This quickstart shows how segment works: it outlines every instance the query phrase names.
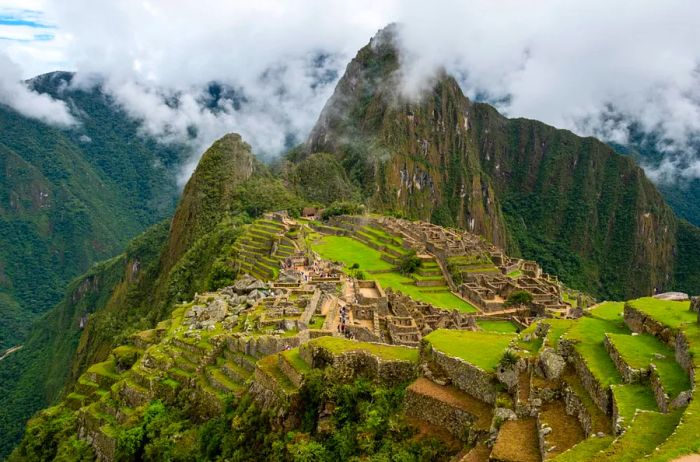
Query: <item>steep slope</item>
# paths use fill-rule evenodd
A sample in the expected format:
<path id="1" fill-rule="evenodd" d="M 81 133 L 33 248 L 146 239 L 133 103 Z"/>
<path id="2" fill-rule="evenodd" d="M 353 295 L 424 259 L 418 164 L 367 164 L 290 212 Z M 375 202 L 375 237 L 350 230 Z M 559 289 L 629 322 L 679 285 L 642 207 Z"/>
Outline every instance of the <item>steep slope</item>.
<path id="1" fill-rule="evenodd" d="M 5 318 L 0 330 L 0 351 L 19 342 L 33 318 L 51 308 L 60 298 L 68 282 L 95 262 L 117 254 L 130 239 L 151 224 L 170 214 L 175 204 L 177 189 L 170 167 L 181 159 L 184 153 L 181 147 L 164 147 L 139 135 L 137 122 L 131 120 L 98 89 L 86 90 L 64 88 L 73 76 L 67 73 L 52 73 L 35 79 L 30 83 L 37 91 L 51 94 L 67 102 L 77 115 L 81 125 L 63 130 L 21 116 L 7 107 L 0 107 L 0 205 L 0 303 L 0 310 Z"/>
<path id="2" fill-rule="evenodd" d="M 256 161 L 247 144 L 235 133 L 219 140 L 203 155 L 184 192 L 172 222 L 155 225 L 128 245 L 125 253 L 98 265 L 72 283 L 63 301 L 36 322 L 22 349 L 3 360 L 0 370 L 0 433 L 4 435 L 0 449 L 0 459 L 8 454 L 21 435 L 25 420 L 39 409 L 56 400 L 65 386 L 71 387 L 89 365 L 104 360 L 112 348 L 123 343 L 132 333 L 153 327 L 168 315 L 178 301 L 191 299 L 194 295 L 229 284 L 236 276 L 234 244 L 250 217 L 269 210 L 299 208 L 300 201 L 286 189 L 283 183 L 269 174 L 266 167 Z"/>
<path id="3" fill-rule="evenodd" d="M 477 140 L 469 129 L 469 115 L 471 104 L 462 94 L 456 82 L 445 75 L 437 84 L 430 95 L 426 95 L 419 104 L 413 104 L 399 94 L 399 57 L 394 42 L 394 29 L 390 26 L 373 38 L 369 45 L 363 48 L 348 66 L 333 95 L 324 108 L 306 144 L 306 152 L 328 152 L 338 155 L 350 178 L 358 184 L 373 206 L 383 210 L 400 210 L 415 218 L 428 219 L 445 226 L 459 226 L 487 237 L 496 244 L 503 245 L 506 241 L 505 222 L 491 181 L 481 168 L 478 155 Z"/>
<path id="4" fill-rule="evenodd" d="M 431 88 L 415 98 L 402 95 L 398 52 L 395 43 L 397 31 L 392 25 L 378 33 L 353 59 L 305 144 L 305 154 L 321 151 L 333 153 L 373 205 L 382 210 L 399 210 L 413 218 L 430 219 L 437 224 L 461 226 L 528 258 L 541 260 L 545 270 L 562 277 L 568 284 L 601 296 L 622 299 L 673 287 L 689 290 L 684 281 L 674 281 L 674 272 L 686 256 L 677 252 L 677 219 L 655 188 L 630 158 L 618 155 L 610 147 L 592 138 L 583 138 L 536 121 L 505 118 L 489 105 L 469 102 L 452 77 L 439 72 Z"/>

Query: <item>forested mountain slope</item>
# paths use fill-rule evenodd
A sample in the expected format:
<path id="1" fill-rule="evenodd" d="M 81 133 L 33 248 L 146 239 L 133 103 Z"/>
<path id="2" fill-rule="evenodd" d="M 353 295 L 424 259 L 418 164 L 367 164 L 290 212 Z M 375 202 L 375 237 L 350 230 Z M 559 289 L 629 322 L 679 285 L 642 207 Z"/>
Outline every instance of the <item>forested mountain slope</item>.
<path id="1" fill-rule="evenodd" d="M 67 86 L 74 75 L 67 73 L 52 73 L 35 78 L 29 84 L 36 90 L 66 101 L 80 124 L 68 129 L 56 128 L 23 116 L 5 106 L 0 106 L 0 240 L 0 308 L 4 318 L 0 330 L 0 351 L 20 341 L 33 318 L 51 308 L 60 298 L 70 280 L 87 269 L 91 264 L 120 252 L 129 240 L 148 226 L 172 213 L 177 195 L 175 178 L 176 166 L 184 157 L 182 146 L 165 146 L 139 134 L 139 123 L 130 119 L 100 88 L 78 89 Z"/>

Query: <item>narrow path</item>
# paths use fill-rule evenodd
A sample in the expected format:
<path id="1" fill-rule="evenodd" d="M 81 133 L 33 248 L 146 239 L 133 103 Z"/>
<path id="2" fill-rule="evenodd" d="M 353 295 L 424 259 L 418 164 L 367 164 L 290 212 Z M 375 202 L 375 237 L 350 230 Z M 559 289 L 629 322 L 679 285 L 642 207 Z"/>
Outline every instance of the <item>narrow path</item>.
<path id="1" fill-rule="evenodd" d="M 23 348 L 23 345 L 17 345 L 6 350 L 0 357 L 0 361 L 4 360 L 7 357 L 11 354 Z"/>

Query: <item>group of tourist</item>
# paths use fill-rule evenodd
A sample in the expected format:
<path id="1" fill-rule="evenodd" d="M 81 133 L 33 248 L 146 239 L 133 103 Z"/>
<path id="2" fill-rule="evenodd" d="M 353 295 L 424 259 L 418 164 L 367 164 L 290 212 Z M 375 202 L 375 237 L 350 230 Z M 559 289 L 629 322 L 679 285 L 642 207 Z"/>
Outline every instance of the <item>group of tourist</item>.
<path id="1" fill-rule="evenodd" d="M 350 339 L 354 339 L 354 335 L 348 328 L 347 330 L 348 318 L 349 313 L 346 306 L 341 306 L 340 311 L 340 321 L 337 328 L 338 333 L 343 334 L 346 338 Z"/>

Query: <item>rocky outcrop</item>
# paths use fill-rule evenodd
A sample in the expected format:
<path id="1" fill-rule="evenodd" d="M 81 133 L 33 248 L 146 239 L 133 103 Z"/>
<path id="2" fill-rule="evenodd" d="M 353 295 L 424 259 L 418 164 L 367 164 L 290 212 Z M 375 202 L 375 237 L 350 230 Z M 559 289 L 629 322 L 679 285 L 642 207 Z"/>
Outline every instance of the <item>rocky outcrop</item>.
<path id="1" fill-rule="evenodd" d="M 539 364 L 545 378 L 550 379 L 558 379 L 562 373 L 566 365 L 565 359 L 551 348 L 544 348 L 539 355 Z"/>

